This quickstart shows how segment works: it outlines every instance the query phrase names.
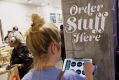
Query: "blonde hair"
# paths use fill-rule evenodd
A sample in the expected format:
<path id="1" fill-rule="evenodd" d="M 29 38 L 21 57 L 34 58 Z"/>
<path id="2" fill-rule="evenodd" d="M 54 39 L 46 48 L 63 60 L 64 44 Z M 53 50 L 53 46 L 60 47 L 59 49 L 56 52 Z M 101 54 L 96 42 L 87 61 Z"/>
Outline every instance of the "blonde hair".
<path id="1" fill-rule="evenodd" d="M 26 37 L 26 42 L 27 46 L 33 55 L 35 60 L 39 59 L 43 59 L 41 58 L 43 55 L 47 55 L 48 51 L 49 44 L 53 41 L 60 42 L 60 40 L 58 34 L 59 33 L 58 29 L 54 24 L 50 23 L 45 23 L 44 19 L 40 16 L 37 14 L 32 14 L 32 22 L 33 22 L 30 29 L 28 31 Z"/>
<path id="2" fill-rule="evenodd" d="M 14 32 L 10 32 L 8 36 L 9 40 L 10 39 L 13 37 L 15 37 L 17 42 L 22 43 L 24 42 L 23 36 L 19 33 L 21 32 L 16 31 Z"/>

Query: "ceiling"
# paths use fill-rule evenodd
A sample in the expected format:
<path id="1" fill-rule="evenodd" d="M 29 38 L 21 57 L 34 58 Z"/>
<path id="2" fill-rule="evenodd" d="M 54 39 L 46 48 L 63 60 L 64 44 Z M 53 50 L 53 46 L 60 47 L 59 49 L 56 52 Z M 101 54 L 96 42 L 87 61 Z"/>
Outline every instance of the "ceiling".
<path id="1" fill-rule="evenodd" d="M 0 0 L 1 1 L 16 2 L 14 3 L 27 4 L 33 5 L 42 6 L 49 5 L 57 8 L 61 8 L 61 0 Z"/>

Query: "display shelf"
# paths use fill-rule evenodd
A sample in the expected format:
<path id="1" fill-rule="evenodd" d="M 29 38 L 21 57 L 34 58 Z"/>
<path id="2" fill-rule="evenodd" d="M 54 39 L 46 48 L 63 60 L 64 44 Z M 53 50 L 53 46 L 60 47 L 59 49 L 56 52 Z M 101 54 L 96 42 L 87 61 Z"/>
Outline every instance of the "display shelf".
<path id="1" fill-rule="evenodd" d="M 7 44 L 4 44 L 0 45 L 0 66 L 4 66 L 3 65 L 9 64 L 12 51 L 13 48 L 7 45 Z"/>

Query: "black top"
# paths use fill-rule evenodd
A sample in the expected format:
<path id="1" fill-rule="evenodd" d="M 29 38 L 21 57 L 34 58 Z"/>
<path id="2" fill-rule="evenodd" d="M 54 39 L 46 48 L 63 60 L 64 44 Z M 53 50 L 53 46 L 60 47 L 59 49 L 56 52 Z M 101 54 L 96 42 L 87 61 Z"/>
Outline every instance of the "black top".
<path id="1" fill-rule="evenodd" d="M 20 43 L 20 45 L 16 48 L 13 49 L 10 62 L 10 65 L 19 64 L 23 64 L 23 67 L 20 69 L 19 70 L 20 78 L 22 78 L 28 71 L 31 67 L 33 61 L 31 57 L 29 56 L 29 52 L 26 46 L 24 45 L 26 44 Z"/>

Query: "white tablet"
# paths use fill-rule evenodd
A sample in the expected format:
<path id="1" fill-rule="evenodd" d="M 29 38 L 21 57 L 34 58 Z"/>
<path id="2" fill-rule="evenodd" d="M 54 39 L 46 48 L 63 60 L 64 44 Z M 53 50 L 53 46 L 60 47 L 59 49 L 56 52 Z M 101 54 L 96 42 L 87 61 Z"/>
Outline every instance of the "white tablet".
<path id="1" fill-rule="evenodd" d="M 83 77 L 85 77 L 84 69 L 83 68 L 84 62 L 91 62 L 92 64 L 92 59 L 77 59 L 79 58 L 74 59 L 68 58 L 69 59 L 65 59 L 63 66 L 63 71 L 66 70 L 73 70 L 78 74 Z"/>

